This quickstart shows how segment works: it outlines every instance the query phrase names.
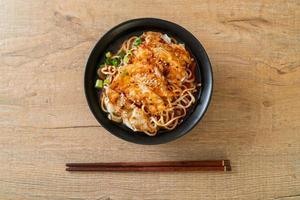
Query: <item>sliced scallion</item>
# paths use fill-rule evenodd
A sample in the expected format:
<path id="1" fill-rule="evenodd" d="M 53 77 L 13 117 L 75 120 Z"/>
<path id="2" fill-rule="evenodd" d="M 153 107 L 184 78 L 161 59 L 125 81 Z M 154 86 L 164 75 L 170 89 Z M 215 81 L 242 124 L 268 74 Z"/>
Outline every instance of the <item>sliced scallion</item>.
<path id="1" fill-rule="evenodd" d="M 133 46 L 139 46 L 142 42 L 141 38 L 137 37 L 139 38 L 136 38 L 135 42 L 134 40 Z"/>
<path id="2" fill-rule="evenodd" d="M 109 79 L 105 79 L 103 83 L 104 85 L 108 85 L 110 82 L 110 80 Z"/>
<path id="3" fill-rule="evenodd" d="M 106 58 L 110 58 L 112 56 L 111 52 L 108 52 L 105 54 Z"/>
<path id="4" fill-rule="evenodd" d="M 97 79 L 95 84 L 95 88 L 99 88 L 97 89 L 103 88 L 103 81 L 99 79 Z"/>
<path id="5" fill-rule="evenodd" d="M 112 65 L 112 59 L 108 58 L 105 59 L 105 64 L 110 65 Z"/>
<path id="6" fill-rule="evenodd" d="M 119 59 L 115 58 L 111 60 L 111 64 L 114 66 L 118 66 L 120 62 Z"/>
<path id="7" fill-rule="evenodd" d="M 123 62 L 127 64 L 129 62 L 129 58 L 128 54 L 124 56 L 126 57 L 123 58 Z"/>
<path id="8" fill-rule="evenodd" d="M 123 50 L 119 52 L 118 55 L 119 56 L 122 58 L 124 58 L 124 57 L 126 54 L 127 53 Z"/>

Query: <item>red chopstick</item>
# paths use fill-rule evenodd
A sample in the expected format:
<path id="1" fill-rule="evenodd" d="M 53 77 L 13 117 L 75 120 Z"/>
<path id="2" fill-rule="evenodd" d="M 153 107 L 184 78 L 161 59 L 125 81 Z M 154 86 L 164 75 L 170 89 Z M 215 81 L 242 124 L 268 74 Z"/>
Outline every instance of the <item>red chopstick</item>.
<path id="1" fill-rule="evenodd" d="M 186 171 L 231 171 L 230 160 L 216 160 L 210 161 L 206 161 L 173 161 L 151 162 L 125 162 L 103 163 L 67 163 L 66 166 L 67 166 L 66 171 L 94 171 L 127 172 L 163 172 Z"/>

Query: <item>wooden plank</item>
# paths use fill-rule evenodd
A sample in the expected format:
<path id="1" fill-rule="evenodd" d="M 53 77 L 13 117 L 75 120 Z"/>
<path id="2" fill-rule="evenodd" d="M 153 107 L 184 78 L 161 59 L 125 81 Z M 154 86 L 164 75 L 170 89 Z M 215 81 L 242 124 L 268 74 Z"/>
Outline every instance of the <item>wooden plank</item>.
<path id="1" fill-rule="evenodd" d="M 299 199 L 300 191 L 300 100 L 300 1 L 202 1 L 131 1 L 35 1 L 5 0 L 0 3 L 0 114 L 0 199 L 145 199 Z M 194 34 L 202 43 L 210 56 L 214 73 L 214 93 L 211 105 L 204 119 L 186 136 L 176 141 L 164 145 L 148 146 L 130 144 L 111 135 L 99 125 L 88 109 L 83 90 L 83 73 L 87 57 L 97 40 L 110 28 L 123 21 L 139 17 L 156 17 L 166 19 L 182 25 Z M 228 173 L 69 173 L 63 170 L 66 162 L 154 161 L 213 159 L 231 159 L 233 172 Z"/>

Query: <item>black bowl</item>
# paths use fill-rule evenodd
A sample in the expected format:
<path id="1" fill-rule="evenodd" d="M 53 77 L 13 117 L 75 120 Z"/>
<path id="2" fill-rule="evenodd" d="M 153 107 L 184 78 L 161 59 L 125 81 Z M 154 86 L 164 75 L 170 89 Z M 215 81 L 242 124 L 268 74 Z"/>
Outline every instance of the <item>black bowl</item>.
<path id="1" fill-rule="evenodd" d="M 164 20 L 152 18 L 143 18 L 139 19 L 133 19 L 120 24 L 108 31 L 98 42 L 90 54 L 86 67 L 84 81 L 85 92 L 89 107 L 100 124 L 112 134 L 127 141 L 140 144 L 159 144 L 168 142 L 176 139 L 186 134 L 200 121 L 207 109 L 211 98 L 213 81 L 211 65 L 208 57 L 204 49 L 198 40 L 189 32 L 179 25 Z M 102 111 L 99 102 L 99 92 L 93 87 L 97 78 L 97 69 L 100 63 L 103 63 L 105 52 L 110 51 L 116 52 L 119 49 L 122 42 L 131 36 L 136 35 L 140 35 L 146 31 L 156 31 L 168 34 L 178 40 L 179 42 L 184 43 L 186 48 L 194 58 L 197 64 L 196 71 L 196 80 L 202 84 L 201 88 L 196 95 L 197 100 L 193 107 L 189 109 L 189 111 L 181 124 L 178 125 L 175 129 L 170 131 L 160 130 L 156 136 L 149 136 L 143 133 L 133 131 L 122 124 L 116 123 L 108 119 L 106 113 Z"/>

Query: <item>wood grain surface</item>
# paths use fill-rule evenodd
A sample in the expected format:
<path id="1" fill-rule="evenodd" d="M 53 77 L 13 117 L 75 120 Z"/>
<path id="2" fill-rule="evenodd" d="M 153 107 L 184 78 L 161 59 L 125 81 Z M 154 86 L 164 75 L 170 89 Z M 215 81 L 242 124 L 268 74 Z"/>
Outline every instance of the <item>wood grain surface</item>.
<path id="1" fill-rule="evenodd" d="M 234 1 L 191 1 L 160 1 L 156 0 L 110 1 L 76 0 L 72 1 L 46 0 L 0 0 L 0 7 L 0 153 L 0 199 L 24 200 L 57 199 L 69 200 L 168 199 L 240 199 L 244 200 L 261 199 L 291 200 L 300 199 L 300 1 Z M 140 17 L 156 17 L 172 21 L 181 25 L 190 31 L 200 40 L 207 51 L 213 65 L 214 77 L 214 92 L 211 104 L 205 118 L 188 135 L 171 143 L 155 146 L 145 146 L 132 144 L 121 140 L 111 135 L 99 125 L 90 112 L 83 91 L 83 74 L 87 57 L 97 40 L 112 27 L 123 21 Z M 102 162 L 180 160 L 205 160 L 207 159 L 230 159 L 232 164 L 232 172 L 228 173 L 213 172 L 163 173 L 74 173 L 66 172 L 64 166 L 66 162 Z"/>

